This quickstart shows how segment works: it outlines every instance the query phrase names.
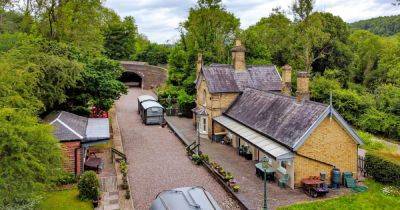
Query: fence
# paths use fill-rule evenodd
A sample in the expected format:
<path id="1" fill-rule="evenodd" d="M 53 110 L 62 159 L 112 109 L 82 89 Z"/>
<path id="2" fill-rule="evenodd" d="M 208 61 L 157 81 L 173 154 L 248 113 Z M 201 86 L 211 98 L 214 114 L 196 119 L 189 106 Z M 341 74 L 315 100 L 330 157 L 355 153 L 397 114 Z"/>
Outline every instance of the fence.
<path id="1" fill-rule="evenodd" d="M 365 168 L 365 157 L 361 156 L 358 156 L 358 170 L 361 175 L 365 177 L 368 176 L 367 172 Z"/>

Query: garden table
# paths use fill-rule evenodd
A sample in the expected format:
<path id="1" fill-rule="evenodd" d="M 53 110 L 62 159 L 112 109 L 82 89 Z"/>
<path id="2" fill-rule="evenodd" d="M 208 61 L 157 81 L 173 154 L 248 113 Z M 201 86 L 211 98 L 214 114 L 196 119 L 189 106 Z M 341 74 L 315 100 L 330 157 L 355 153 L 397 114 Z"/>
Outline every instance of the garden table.
<path id="1" fill-rule="evenodd" d="M 98 171 L 102 169 L 103 162 L 101 158 L 95 157 L 89 157 L 85 162 L 85 169 L 89 170 L 93 170 L 98 172 L 100 172 Z"/>
<path id="2" fill-rule="evenodd" d="M 269 167 L 265 170 L 264 171 L 263 165 L 264 164 L 260 162 L 260 163 L 255 164 L 256 169 L 256 173 L 258 177 L 264 178 L 264 173 L 266 173 L 267 179 L 267 180 L 272 181 L 276 180 L 275 179 L 275 175 L 274 177 L 276 171 L 277 170 L 271 167 Z"/>

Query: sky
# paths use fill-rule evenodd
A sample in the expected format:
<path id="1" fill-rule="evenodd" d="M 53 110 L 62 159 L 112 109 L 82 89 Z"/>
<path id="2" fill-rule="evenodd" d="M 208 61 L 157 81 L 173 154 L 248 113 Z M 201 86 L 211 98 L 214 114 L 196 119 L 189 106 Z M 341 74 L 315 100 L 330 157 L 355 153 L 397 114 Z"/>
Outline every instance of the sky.
<path id="1" fill-rule="evenodd" d="M 180 23 L 186 19 L 189 13 L 189 9 L 195 5 L 197 0 L 107 0 L 105 5 L 118 13 L 121 17 L 132 16 L 135 18 L 140 33 L 144 34 L 150 41 L 160 43 L 172 43 L 179 39 L 179 34 L 177 29 Z M 395 15 L 400 14 L 400 7 L 396 7 L 391 4 L 396 0 L 316 0 L 315 10 L 329 12 L 339 16 L 346 22 L 352 22 L 373 17 Z M 235 14 L 236 17 L 240 18 L 242 30 L 254 24 L 262 17 L 268 16 L 271 12 L 273 8 L 279 7 L 287 11 L 294 0 L 222 0 L 223 4 L 227 10 Z"/>

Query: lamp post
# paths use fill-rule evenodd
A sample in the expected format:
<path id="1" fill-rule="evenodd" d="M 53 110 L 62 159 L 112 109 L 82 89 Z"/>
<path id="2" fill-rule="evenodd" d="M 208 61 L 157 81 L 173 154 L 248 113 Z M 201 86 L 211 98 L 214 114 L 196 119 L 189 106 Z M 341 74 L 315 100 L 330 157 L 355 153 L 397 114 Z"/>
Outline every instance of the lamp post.
<path id="1" fill-rule="evenodd" d="M 197 126 L 197 151 L 196 149 L 197 155 L 199 155 L 200 147 L 200 117 L 198 116 L 201 116 L 197 113 L 196 112 Z"/>
<path id="2" fill-rule="evenodd" d="M 260 160 L 262 161 L 262 165 L 264 170 L 264 195 L 263 210 L 267 210 L 268 209 L 267 198 L 267 183 L 266 176 L 267 178 L 266 172 L 269 159 L 265 156 Z"/>

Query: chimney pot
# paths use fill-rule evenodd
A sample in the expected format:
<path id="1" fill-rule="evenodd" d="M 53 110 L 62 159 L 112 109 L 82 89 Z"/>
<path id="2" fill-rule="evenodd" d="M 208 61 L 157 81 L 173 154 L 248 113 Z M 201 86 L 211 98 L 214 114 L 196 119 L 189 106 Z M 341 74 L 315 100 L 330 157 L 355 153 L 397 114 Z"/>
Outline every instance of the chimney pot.
<path id="1" fill-rule="evenodd" d="M 309 73 L 304 71 L 300 71 L 302 72 L 298 72 L 297 77 L 297 88 L 296 97 L 298 102 L 300 102 L 304 100 L 308 100 L 310 99 L 309 82 Z"/>
<path id="2" fill-rule="evenodd" d="M 291 94 L 291 75 L 292 69 L 290 65 L 286 64 L 287 65 L 283 66 L 282 75 L 282 94 L 290 96 Z"/>

